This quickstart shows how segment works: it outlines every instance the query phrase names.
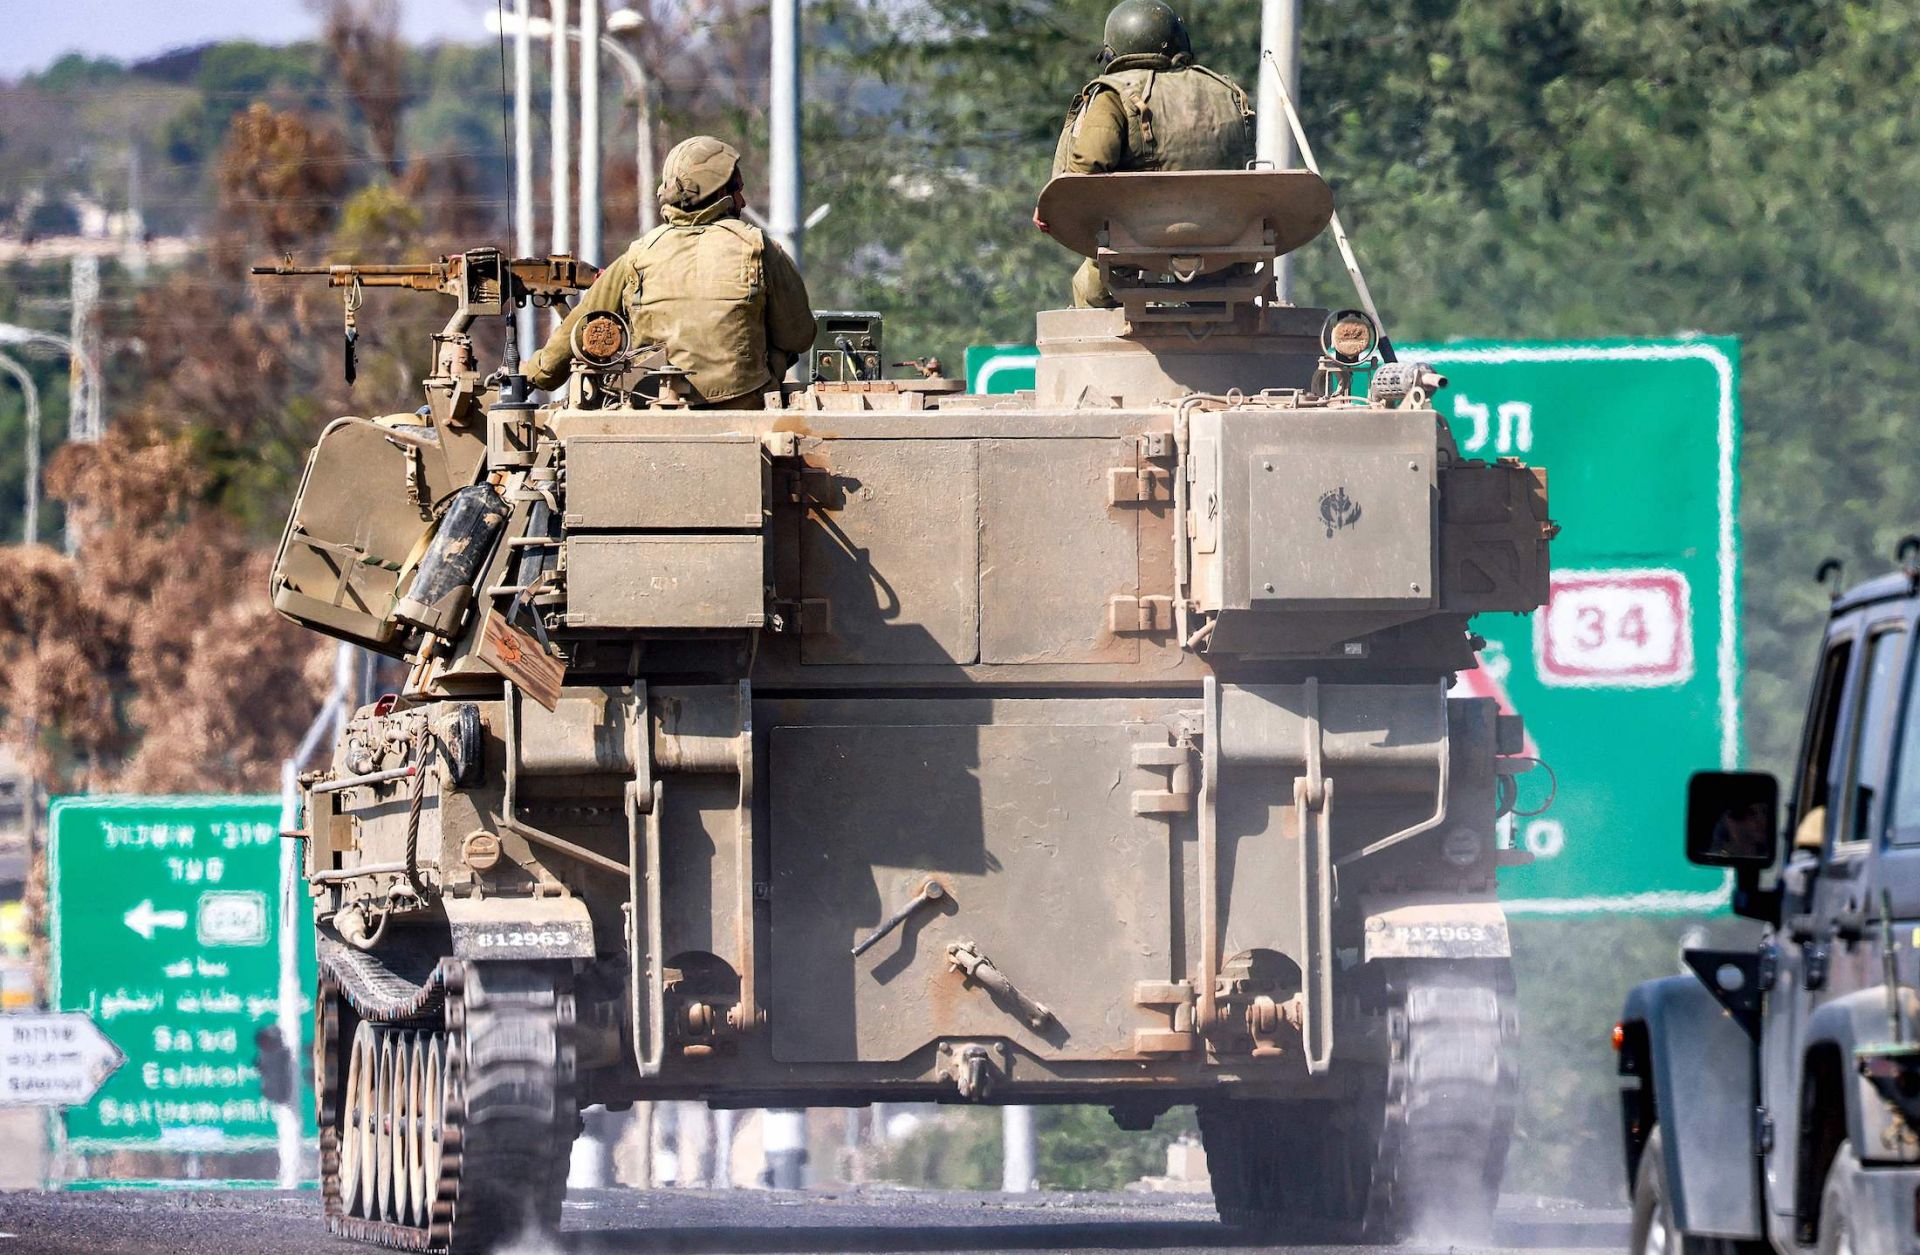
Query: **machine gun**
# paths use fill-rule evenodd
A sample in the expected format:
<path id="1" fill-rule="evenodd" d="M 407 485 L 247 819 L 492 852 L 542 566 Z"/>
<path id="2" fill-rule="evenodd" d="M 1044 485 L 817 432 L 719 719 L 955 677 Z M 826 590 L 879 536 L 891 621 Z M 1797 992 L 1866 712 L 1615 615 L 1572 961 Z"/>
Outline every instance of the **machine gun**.
<path id="1" fill-rule="evenodd" d="M 567 256 L 509 259 L 496 248 L 485 246 L 428 263 L 304 266 L 291 264 L 253 267 L 253 276 L 281 278 L 326 278 L 329 287 L 347 290 L 343 299 L 344 377 L 350 387 L 355 380 L 359 312 L 368 286 L 441 293 L 457 303 L 453 315 L 434 339 L 433 371 L 423 382 L 429 407 L 440 422 L 459 426 L 473 421 L 482 380 L 469 333 L 477 318 L 510 316 L 523 305 L 564 306 L 568 297 L 590 286 L 599 273 L 590 263 Z M 518 374 L 519 346 L 508 324 L 508 374 Z"/>

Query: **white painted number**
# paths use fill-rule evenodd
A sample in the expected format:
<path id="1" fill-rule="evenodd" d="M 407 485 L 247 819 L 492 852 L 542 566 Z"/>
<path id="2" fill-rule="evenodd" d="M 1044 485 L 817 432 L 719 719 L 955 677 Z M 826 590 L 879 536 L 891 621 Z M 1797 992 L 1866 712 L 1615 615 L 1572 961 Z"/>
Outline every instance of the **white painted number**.
<path id="1" fill-rule="evenodd" d="M 481 932 L 475 935 L 475 944 L 482 949 L 556 948 L 565 946 L 575 940 L 570 932 L 557 930 L 515 930 L 504 932 Z"/>
<path id="2" fill-rule="evenodd" d="M 1665 570 L 1562 572 L 1554 574 L 1550 604 L 1536 616 L 1539 676 L 1548 685 L 1596 687 L 1654 687 L 1681 684 L 1691 677 L 1693 660 L 1689 586 L 1683 574 Z"/>
<path id="3" fill-rule="evenodd" d="M 1526 849 L 1539 860 L 1549 860 L 1557 857 L 1565 850 L 1566 836 L 1563 825 L 1557 820 L 1541 818 L 1530 821 L 1527 825 L 1524 838 Z"/>

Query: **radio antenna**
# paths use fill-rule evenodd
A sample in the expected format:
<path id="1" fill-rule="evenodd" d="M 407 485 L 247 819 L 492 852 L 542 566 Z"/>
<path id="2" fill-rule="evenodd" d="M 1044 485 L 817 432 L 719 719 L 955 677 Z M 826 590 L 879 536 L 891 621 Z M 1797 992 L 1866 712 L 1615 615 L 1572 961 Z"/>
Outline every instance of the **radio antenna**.
<path id="1" fill-rule="evenodd" d="M 501 80 L 500 96 L 503 144 L 509 209 L 510 215 L 517 210 L 518 152 L 513 136 L 509 84 L 505 0 L 496 0 Z M 503 265 L 501 280 L 505 313 L 503 319 L 505 333 L 504 372 L 511 380 L 520 377 L 520 355 L 517 281 L 510 265 Z"/>
<path id="2" fill-rule="evenodd" d="M 1330 228 L 1363 308 L 1380 332 L 1381 338 L 1379 347 L 1382 360 L 1391 363 L 1397 360 L 1378 310 L 1337 211 L 1331 215 Z M 1273 53 L 1265 50 L 1261 55 L 1266 68 L 1273 76 L 1281 103 L 1298 150 L 1308 170 L 1319 177 L 1321 172 L 1283 74 Z"/>

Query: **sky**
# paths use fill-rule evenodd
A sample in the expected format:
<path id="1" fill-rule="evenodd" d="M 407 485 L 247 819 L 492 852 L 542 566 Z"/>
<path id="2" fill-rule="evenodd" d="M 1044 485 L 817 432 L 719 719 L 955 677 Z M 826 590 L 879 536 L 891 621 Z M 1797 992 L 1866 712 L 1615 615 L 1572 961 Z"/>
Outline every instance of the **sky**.
<path id="1" fill-rule="evenodd" d="M 43 0 L 0 0 L 0 79 L 11 79 L 47 66 L 69 51 L 130 61 L 189 45 L 235 37 L 279 44 L 317 35 L 320 21 L 306 0 L 66 0 L 65 4 Z M 453 38 L 472 41 L 487 38 L 480 16 L 491 0 L 399 0 L 405 34 L 413 41 Z"/>

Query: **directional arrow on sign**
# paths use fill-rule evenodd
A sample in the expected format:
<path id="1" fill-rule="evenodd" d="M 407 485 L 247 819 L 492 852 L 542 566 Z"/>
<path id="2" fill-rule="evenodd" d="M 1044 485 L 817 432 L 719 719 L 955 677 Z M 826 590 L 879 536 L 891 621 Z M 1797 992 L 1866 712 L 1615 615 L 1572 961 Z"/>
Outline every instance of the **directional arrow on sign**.
<path id="1" fill-rule="evenodd" d="M 182 910 L 155 910 L 149 898 L 126 912 L 123 918 L 126 926 L 148 940 L 152 940 L 158 928 L 183 930 L 187 923 L 187 914 Z"/>
<path id="2" fill-rule="evenodd" d="M 125 1062 L 125 1057 L 85 1012 L 0 1015 L 0 1106 L 80 1106 L 90 1101 L 103 1083 Z"/>

